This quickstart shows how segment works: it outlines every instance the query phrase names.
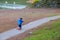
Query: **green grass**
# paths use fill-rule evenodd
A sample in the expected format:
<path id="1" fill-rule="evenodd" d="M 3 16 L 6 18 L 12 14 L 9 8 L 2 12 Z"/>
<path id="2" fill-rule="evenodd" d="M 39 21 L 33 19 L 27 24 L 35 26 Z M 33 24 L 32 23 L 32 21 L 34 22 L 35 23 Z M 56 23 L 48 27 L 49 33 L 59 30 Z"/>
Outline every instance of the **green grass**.
<path id="1" fill-rule="evenodd" d="M 14 1 L 17 3 L 15 4 L 27 4 L 26 1 L 28 0 L 4 0 L 0 0 L 0 3 L 5 3 L 5 1 L 6 1 L 11 4 L 13 4 Z"/>
<path id="2" fill-rule="evenodd" d="M 42 29 L 38 30 L 37 30 L 34 32 L 33 33 L 30 37 L 25 38 L 24 40 L 60 40 L 60 20 L 59 20 L 55 22 L 53 22 L 49 27 L 51 28 L 49 28 L 46 26 L 45 25 Z"/>

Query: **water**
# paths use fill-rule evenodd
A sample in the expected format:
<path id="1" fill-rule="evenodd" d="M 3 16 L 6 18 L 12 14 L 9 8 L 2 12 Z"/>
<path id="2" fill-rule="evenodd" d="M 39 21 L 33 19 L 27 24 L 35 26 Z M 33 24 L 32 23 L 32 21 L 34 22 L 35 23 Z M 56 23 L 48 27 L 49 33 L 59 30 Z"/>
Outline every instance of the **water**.
<path id="1" fill-rule="evenodd" d="M 17 4 L 0 4 L 0 8 L 4 8 L 11 9 L 22 9 L 27 7 L 27 5 L 23 5 Z"/>

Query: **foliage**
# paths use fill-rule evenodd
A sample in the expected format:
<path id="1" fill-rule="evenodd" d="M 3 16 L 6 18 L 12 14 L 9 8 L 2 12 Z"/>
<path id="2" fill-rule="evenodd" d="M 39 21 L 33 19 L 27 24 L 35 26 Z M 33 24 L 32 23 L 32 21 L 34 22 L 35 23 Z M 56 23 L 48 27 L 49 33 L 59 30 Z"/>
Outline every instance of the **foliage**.
<path id="1" fill-rule="evenodd" d="M 60 7 L 60 0 L 38 0 L 40 1 L 35 1 L 32 5 L 32 7 L 38 7 L 36 8 L 43 7 L 54 7 L 52 8 Z"/>

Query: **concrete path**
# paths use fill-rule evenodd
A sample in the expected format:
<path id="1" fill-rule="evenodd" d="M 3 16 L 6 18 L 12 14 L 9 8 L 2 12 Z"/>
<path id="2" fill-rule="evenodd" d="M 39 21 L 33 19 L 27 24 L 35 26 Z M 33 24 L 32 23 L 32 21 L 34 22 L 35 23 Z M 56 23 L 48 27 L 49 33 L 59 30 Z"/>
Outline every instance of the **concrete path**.
<path id="1" fill-rule="evenodd" d="M 5 40 L 11 37 L 15 36 L 24 32 L 28 30 L 39 26 L 40 25 L 41 25 L 51 20 L 54 20 L 60 18 L 60 15 L 58 16 L 49 17 L 37 20 L 29 23 L 25 25 L 23 25 L 22 30 L 16 30 L 16 28 L 9 30 L 0 34 L 0 40 Z"/>

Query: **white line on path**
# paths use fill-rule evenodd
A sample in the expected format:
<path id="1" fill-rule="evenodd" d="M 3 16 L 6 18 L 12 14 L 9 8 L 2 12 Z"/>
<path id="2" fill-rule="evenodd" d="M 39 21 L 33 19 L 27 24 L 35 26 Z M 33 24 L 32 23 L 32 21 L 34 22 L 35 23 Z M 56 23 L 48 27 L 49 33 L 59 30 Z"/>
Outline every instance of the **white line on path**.
<path id="1" fill-rule="evenodd" d="M 51 20 L 54 20 L 60 18 L 60 15 L 58 16 L 49 17 L 38 20 L 31 22 L 25 25 L 23 25 L 22 30 L 16 30 L 16 28 L 9 30 L 0 34 L 0 40 L 5 40 L 11 37 L 15 36 L 24 32 L 35 27 L 39 27 L 38 26 L 43 24 Z"/>

